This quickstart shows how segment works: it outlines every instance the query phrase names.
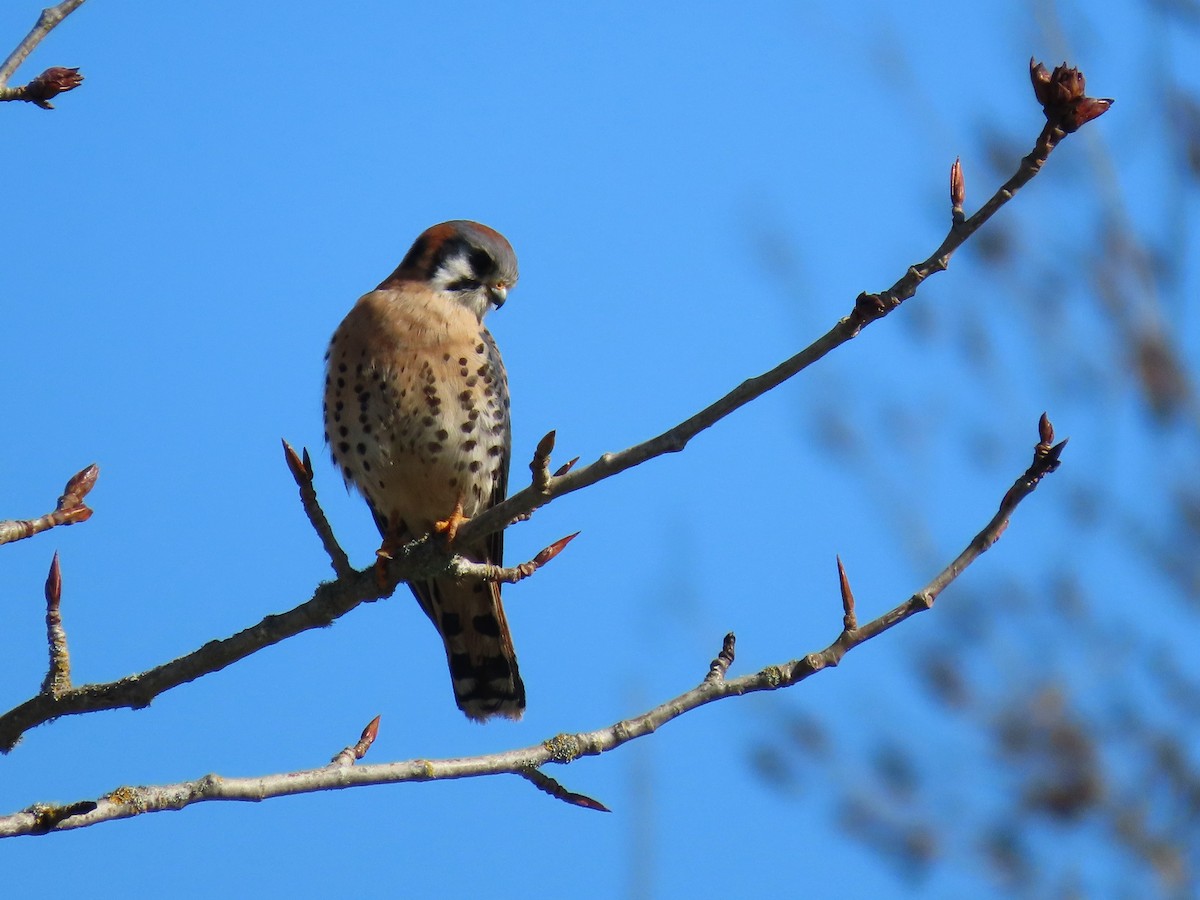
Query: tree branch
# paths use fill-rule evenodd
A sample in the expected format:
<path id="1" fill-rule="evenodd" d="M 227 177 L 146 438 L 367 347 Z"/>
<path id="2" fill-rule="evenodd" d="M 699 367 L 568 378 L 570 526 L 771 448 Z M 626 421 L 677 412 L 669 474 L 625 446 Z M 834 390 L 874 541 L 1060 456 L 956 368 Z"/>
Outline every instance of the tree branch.
<path id="1" fill-rule="evenodd" d="M 21 100 L 32 102 L 45 109 L 53 109 L 49 101 L 54 95 L 76 88 L 83 80 L 77 69 L 54 67 L 48 69 L 28 84 L 14 88 L 8 87 L 8 82 L 17 69 L 48 34 L 82 4 L 85 0 L 65 0 L 57 5 L 43 10 L 31 31 L 0 66 L 0 101 Z"/>
<path id="2" fill-rule="evenodd" d="M 532 484 L 464 525 L 459 532 L 461 540 L 471 542 L 529 516 L 558 497 L 577 491 L 662 455 L 682 451 L 693 437 L 762 395 L 774 389 L 859 334 L 868 325 L 892 312 L 913 295 L 928 276 L 946 270 L 953 254 L 1041 171 L 1049 156 L 1066 135 L 1106 111 L 1113 101 L 1085 97 L 1083 76 L 1077 70 L 1059 66 L 1051 76 L 1031 61 L 1031 77 L 1047 120 L 1030 153 L 1022 159 L 1014 175 L 970 218 L 961 219 L 961 208 L 966 196 L 961 166 L 957 159 L 951 171 L 952 225 L 943 242 L 927 259 L 910 267 L 904 276 L 881 294 L 860 294 L 851 313 L 809 346 L 771 370 L 746 381 L 703 410 L 656 437 L 616 453 L 606 453 L 588 466 L 546 477 L 540 447 Z M 1043 86 L 1043 78 L 1053 83 L 1051 88 Z"/>
<path id="3" fill-rule="evenodd" d="M 63 495 L 59 498 L 55 511 L 31 520 L 8 520 L 0 521 L 0 544 L 21 540 L 60 525 L 70 525 L 85 521 L 90 518 L 93 511 L 82 501 L 95 485 L 99 472 L 98 466 L 92 464 L 74 475 L 65 486 Z"/>
<path id="4" fill-rule="evenodd" d="M 858 629 L 845 624 L 836 640 L 822 651 L 729 680 L 725 673 L 733 661 L 734 637 L 728 634 L 707 675 L 696 687 L 642 714 L 593 732 L 558 735 L 534 746 L 476 757 L 434 760 L 419 759 L 385 764 L 352 766 L 371 743 L 378 720 L 371 722 L 357 746 L 348 749 L 323 768 L 248 778 L 227 778 L 213 774 L 191 781 L 159 786 L 121 787 L 94 801 L 80 801 L 65 805 L 36 804 L 20 812 L 0 818 L 0 838 L 76 829 L 147 813 L 174 810 L 206 801 L 259 801 L 273 797 L 382 784 L 516 774 L 557 799 L 586 808 L 607 811 L 607 807 L 592 798 L 569 791 L 539 768 L 550 763 L 565 764 L 582 757 L 600 755 L 651 733 L 681 715 L 718 700 L 793 686 L 822 670 L 837 666 L 848 651 L 888 630 L 916 613 L 930 608 L 938 595 L 1001 536 L 1015 507 L 1035 489 L 1042 478 L 1057 468 L 1065 442 L 1052 446 L 1053 430 L 1043 415 L 1032 465 L 1015 481 L 1000 504 L 1000 510 L 952 563 L 909 599 Z M 839 566 L 844 611 L 847 605 L 848 582 Z"/>
<path id="5" fill-rule="evenodd" d="M 1039 86 L 1039 68 L 1030 67 L 1036 92 L 1048 118 L 1032 152 L 1021 161 L 1017 171 L 977 213 L 962 221 L 954 214 L 950 231 L 936 251 L 881 294 L 860 294 L 850 314 L 814 343 L 770 371 L 746 381 L 710 406 L 656 437 L 617 453 L 607 453 L 583 469 L 573 469 L 573 461 L 548 476 L 554 433 L 542 438 L 531 465 L 532 485 L 472 519 L 459 529 L 458 540 L 466 546 L 564 495 L 589 486 L 656 457 L 683 450 L 692 437 L 781 384 L 898 307 L 914 294 L 928 276 L 946 269 L 951 255 L 1042 169 L 1043 164 L 1070 128 L 1082 109 L 1095 118 L 1095 104 L 1108 104 L 1084 96 L 1082 74 L 1064 67 L 1055 68 L 1051 87 Z M 360 604 L 390 596 L 401 581 L 467 571 L 478 565 L 449 553 L 441 536 L 429 535 L 396 549 L 383 570 L 353 571 L 333 537 L 311 486 L 311 460 L 306 464 L 288 447 L 288 464 L 296 478 L 306 510 L 340 577 L 318 587 L 310 600 L 283 614 L 273 615 L 227 639 L 212 641 L 186 656 L 113 682 L 79 686 L 54 697 L 38 695 L 0 716 L 0 752 L 8 753 L 28 729 L 62 716 L 115 708 L 143 708 L 160 693 L 225 667 L 265 647 L 313 628 L 325 627 Z M 478 573 L 500 581 L 519 580 L 566 546 L 564 538 L 530 562 L 511 569 Z M 951 205 L 958 208 L 966 195 L 961 166 L 951 176 Z M 915 595 L 911 602 L 932 603 L 933 595 Z M 878 627 L 878 620 L 842 637 Z"/>

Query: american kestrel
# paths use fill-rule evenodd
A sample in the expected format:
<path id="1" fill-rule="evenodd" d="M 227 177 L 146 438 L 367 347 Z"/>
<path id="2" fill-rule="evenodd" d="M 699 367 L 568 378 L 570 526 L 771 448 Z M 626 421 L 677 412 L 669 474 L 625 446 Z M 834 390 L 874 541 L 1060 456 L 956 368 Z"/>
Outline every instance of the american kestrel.
<path id="1" fill-rule="evenodd" d="M 381 552 L 480 513 L 506 497 L 511 445 L 509 399 L 506 372 L 496 345 L 482 319 L 491 308 L 501 306 L 519 274 L 515 254 L 505 237 L 483 224 L 460 220 L 435 225 L 419 236 L 397 269 L 373 291 L 360 298 L 333 335 L 328 352 L 324 399 L 326 439 L 347 483 L 363 493 L 384 540 Z M 441 577 L 409 583 L 414 595 L 443 638 L 457 705 L 469 718 L 481 720 L 498 715 L 518 719 L 525 708 L 525 694 L 497 583 Z M 455 552 L 477 562 L 502 565 L 503 533 L 499 531 L 473 544 L 452 546 Z"/>

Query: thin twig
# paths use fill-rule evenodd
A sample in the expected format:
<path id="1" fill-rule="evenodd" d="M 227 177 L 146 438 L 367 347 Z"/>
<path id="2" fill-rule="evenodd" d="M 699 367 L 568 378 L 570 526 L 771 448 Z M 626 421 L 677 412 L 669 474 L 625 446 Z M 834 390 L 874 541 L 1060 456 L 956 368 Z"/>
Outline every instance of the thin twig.
<path id="1" fill-rule="evenodd" d="M 0 89 L 4 89 L 17 69 L 45 37 L 52 30 L 81 5 L 85 0 L 64 0 L 57 5 L 43 10 L 31 31 L 0 66 Z"/>
<path id="2" fill-rule="evenodd" d="M 449 568 L 451 573 L 457 576 L 468 576 L 492 582 L 512 584 L 527 578 L 562 552 L 568 544 L 581 533 L 576 532 L 559 539 L 542 550 L 532 560 L 510 567 L 502 567 L 489 564 L 477 563 L 460 556 L 453 557 Z"/>
<path id="3" fill-rule="evenodd" d="M 735 658 L 735 650 L 736 640 L 734 632 L 729 632 L 724 637 L 722 647 L 717 657 L 712 660 L 709 667 L 709 671 L 705 677 L 705 682 L 710 683 L 723 681 Z"/>
<path id="4" fill-rule="evenodd" d="M 34 697 L 0 717 L 0 752 L 9 752 L 27 729 L 61 716 L 114 708 L 139 708 L 164 691 L 220 669 L 261 649 L 304 631 L 326 625 L 362 603 L 390 595 L 401 581 L 453 572 L 474 564 L 449 555 L 443 540 L 426 536 L 396 549 L 387 568 L 386 583 L 381 584 L 374 570 L 345 572 L 335 582 L 319 586 L 310 600 L 283 614 L 268 617 L 230 638 L 211 642 L 184 657 L 118 681 L 75 688 L 48 704 L 45 697 Z M 852 314 L 803 351 L 768 372 L 747 381 L 710 406 L 657 437 L 617 453 L 606 453 L 591 465 L 552 478 L 543 492 L 531 486 L 470 520 L 459 532 L 459 541 L 469 544 L 561 496 L 598 482 L 665 453 L 681 451 L 693 436 L 795 375 L 913 295 L 926 276 L 946 268 L 950 255 L 1035 175 L 1066 132 L 1049 120 L 1033 151 L 1023 159 L 1017 173 L 973 216 L 954 228 L 931 258 L 912 268 L 885 294 L 859 296 Z M 833 646 L 846 650 L 892 624 L 881 618 L 854 632 L 844 632 Z M 902 619 L 931 604 L 936 593 L 926 590 L 909 599 L 914 608 L 899 607 L 893 612 Z M 1009 492 L 1014 506 L 1034 484 Z M 810 656 L 794 664 L 797 671 L 817 657 Z M 981 553 L 985 547 L 966 551 L 954 565 L 960 565 L 970 552 Z M 1070 101 L 1079 105 L 1089 99 L 1076 97 Z M 300 469 L 311 474 L 311 461 Z M 1007 520 L 1003 507 L 996 520 Z M 840 654 L 824 663 L 835 665 Z M 742 683 L 742 678 L 721 684 Z"/>
<path id="5" fill-rule="evenodd" d="M 517 772 L 539 790 L 553 797 L 569 804 L 596 811 L 611 812 L 608 807 L 596 800 L 585 795 L 567 790 L 556 780 L 538 769 L 530 768 Z"/>
<path id="6" fill-rule="evenodd" d="M 562 496 L 590 486 L 657 457 L 682 451 L 692 438 L 745 405 L 777 387 L 856 336 L 868 325 L 887 315 L 913 296 L 926 277 L 945 270 L 953 253 L 1036 176 L 1066 132 L 1047 121 L 1031 152 L 1022 159 L 1015 174 L 973 215 L 961 223 L 953 223 L 943 242 L 927 259 L 910 267 L 904 276 L 881 294 L 860 294 L 851 313 L 806 348 L 769 371 L 748 380 L 706 408 L 658 436 L 618 452 L 605 453 L 591 464 L 558 476 L 552 476 L 548 484 L 532 484 L 463 525 L 458 539 L 472 543 Z"/>
<path id="7" fill-rule="evenodd" d="M 351 577 L 355 571 L 347 555 L 338 542 L 327 519 L 319 503 L 313 483 L 314 474 L 311 458 L 305 447 L 302 459 L 285 439 L 282 442 L 288 467 L 299 489 L 301 499 L 304 510 L 330 559 L 332 568 L 338 578 Z"/>
<path id="8" fill-rule="evenodd" d="M 82 501 L 95 485 L 99 472 L 98 466 L 92 464 L 74 475 L 68 482 L 57 504 L 55 511 L 31 520 L 0 520 L 0 544 L 24 539 L 57 526 L 76 524 L 88 520 L 94 512 Z"/>
<path id="9" fill-rule="evenodd" d="M 355 761 L 363 759 L 378 735 L 381 716 L 376 715 L 363 730 L 357 743 L 345 748 L 332 758 L 329 767 L 348 767 L 353 765 Z"/>
<path id="10" fill-rule="evenodd" d="M 46 619 L 49 662 L 47 674 L 42 686 L 42 693 L 56 698 L 71 687 L 70 661 L 65 630 L 63 625 L 60 606 L 62 588 L 61 569 L 57 551 L 53 558 L 45 586 L 45 597 L 47 605 Z"/>
<path id="11" fill-rule="evenodd" d="M 1000 511 L 951 564 L 908 600 L 853 632 L 844 631 L 825 650 L 733 679 L 705 677 L 699 685 L 642 714 L 593 732 L 558 735 L 534 746 L 476 757 L 434 760 L 422 759 L 364 766 L 327 766 L 317 769 L 236 779 L 210 775 L 192 781 L 149 787 L 121 787 L 96 801 L 82 801 L 64 806 L 39 804 L 0 819 L 0 838 L 76 829 L 147 813 L 181 809 L 195 803 L 211 801 L 260 801 L 267 798 L 371 785 L 517 774 L 557 798 L 592 808 L 605 808 L 593 799 L 570 792 L 537 769 L 548 764 L 566 764 L 583 757 L 596 756 L 650 734 L 681 715 L 718 700 L 793 686 L 822 670 L 837 665 L 849 650 L 883 633 L 915 613 L 931 607 L 936 596 L 1001 536 L 1010 514 L 1046 474 L 1056 469 L 1063 444 L 1051 446 L 1044 427 L 1032 466 L 1018 478 L 1002 502 Z M 732 659 L 732 635 L 725 639 Z"/>
<path id="12" fill-rule="evenodd" d="M 857 629 L 857 621 L 854 596 L 845 569 L 839 555 L 836 560 L 839 577 L 839 585 L 843 608 L 843 631 L 851 632 Z"/>
<path id="13" fill-rule="evenodd" d="M 139 709 L 148 706 L 159 694 L 219 670 L 264 648 L 311 629 L 327 626 L 362 603 L 390 595 L 394 587 L 380 587 L 371 569 L 319 586 L 310 600 L 284 613 L 265 617 L 259 623 L 227 638 L 211 641 L 191 653 L 151 669 L 110 682 L 79 685 L 54 697 L 40 693 L 0 716 L 0 753 L 8 753 L 29 729 L 64 716 L 119 708 Z"/>

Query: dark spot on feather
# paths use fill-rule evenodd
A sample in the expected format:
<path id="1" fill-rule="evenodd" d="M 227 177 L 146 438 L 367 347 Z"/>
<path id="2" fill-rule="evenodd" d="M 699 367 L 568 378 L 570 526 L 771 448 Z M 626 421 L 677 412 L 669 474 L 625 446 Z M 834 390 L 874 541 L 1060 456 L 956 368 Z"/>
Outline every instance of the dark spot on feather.
<path id="1" fill-rule="evenodd" d="M 472 623 L 476 631 L 484 635 L 497 638 L 500 634 L 500 626 L 495 616 L 490 613 L 486 613 L 473 617 Z"/>

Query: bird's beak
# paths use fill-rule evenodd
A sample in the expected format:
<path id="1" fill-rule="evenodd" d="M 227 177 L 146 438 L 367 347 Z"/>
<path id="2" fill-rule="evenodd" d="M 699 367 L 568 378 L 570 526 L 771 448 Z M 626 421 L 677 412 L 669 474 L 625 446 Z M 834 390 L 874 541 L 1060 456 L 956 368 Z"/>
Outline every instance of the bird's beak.
<path id="1" fill-rule="evenodd" d="M 493 306 L 498 309 L 503 306 L 506 301 L 508 289 L 506 285 L 496 285 L 490 291 L 491 298 Z"/>

